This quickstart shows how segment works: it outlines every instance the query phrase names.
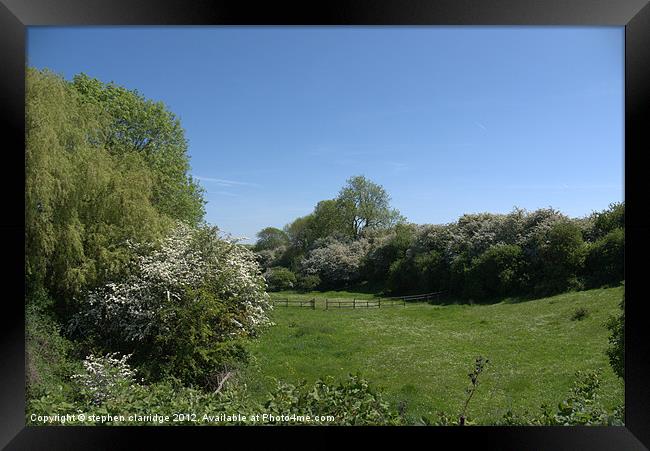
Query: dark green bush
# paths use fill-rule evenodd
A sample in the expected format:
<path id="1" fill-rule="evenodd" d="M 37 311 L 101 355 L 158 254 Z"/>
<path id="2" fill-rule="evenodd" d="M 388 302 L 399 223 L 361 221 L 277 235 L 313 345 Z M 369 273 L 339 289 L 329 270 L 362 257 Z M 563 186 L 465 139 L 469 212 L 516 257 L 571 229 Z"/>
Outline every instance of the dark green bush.
<path id="1" fill-rule="evenodd" d="M 574 289 L 581 289 L 580 281 L 576 278 L 583 268 L 585 248 L 580 229 L 576 224 L 568 221 L 561 221 L 556 223 L 537 235 L 534 241 L 534 247 L 530 249 L 531 255 L 529 267 L 530 277 L 534 284 L 532 288 L 532 294 L 538 296 L 546 296 Z"/>
<path id="2" fill-rule="evenodd" d="M 61 335 L 61 327 L 51 316 L 36 305 L 28 305 L 26 309 L 26 331 L 25 380 L 27 396 L 41 396 L 48 391 L 57 392 L 65 392 L 67 388 L 67 381 L 69 377 L 79 366 L 69 357 L 74 347 L 72 343 Z"/>
<path id="3" fill-rule="evenodd" d="M 624 278 L 624 230 L 621 228 L 616 228 L 601 238 L 589 245 L 585 260 L 585 275 L 588 287 L 599 287 L 619 284 Z"/>
<path id="4" fill-rule="evenodd" d="M 320 277 L 317 275 L 300 275 L 297 280 L 297 287 L 300 291 L 305 292 L 313 291 L 319 287 L 321 283 Z"/>
<path id="5" fill-rule="evenodd" d="M 578 307 L 573 313 L 571 317 L 572 322 L 573 321 L 579 321 L 584 319 L 585 318 L 589 315 L 589 311 L 587 309 L 583 307 Z"/>
<path id="6" fill-rule="evenodd" d="M 492 299 L 515 294 L 521 290 L 521 269 L 523 265 L 523 256 L 521 248 L 516 245 L 497 244 L 491 247 L 477 258 L 473 260 L 466 278 L 466 296 L 475 299 Z"/>
<path id="7" fill-rule="evenodd" d="M 623 297 L 620 304 L 621 314 L 609 320 L 606 325 L 610 332 L 609 341 L 609 347 L 607 350 L 608 357 L 613 370 L 619 377 L 624 378 L 624 366 L 625 362 L 624 357 L 625 319 L 625 314 L 624 310 L 625 300 Z"/>
<path id="8" fill-rule="evenodd" d="M 267 270 L 264 275 L 268 286 L 268 291 L 277 291 L 294 288 L 297 282 L 295 274 L 287 268 L 283 267 L 272 267 Z"/>
<path id="9" fill-rule="evenodd" d="M 357 375 L 350 375 L 347 380 L 336 385 L 332 378 L 317 380 L 311 388 L 303 384 L 298 387 L 290 384 L 279 383 L 277 388 L 270 396 L 264 407 L 266 412 L 277 416 L 289 415 L 331 416 L 335 419 L 318 424 L 343 425 L 398 425 L 403 423 L 403 419 L 382 399 L 381 393 L 371 387 L 368 381 Z M 286 421 L 280 421 L 273 424 L 297 424 L 290 419 Z"/>
<path id="10" fill-rule="evenodd" d="M 559 402 L 556 409 L 552 409 L 547 405 L 542 405 L 540 414 L 532 415 L 527 412 L 517 413 L 510 411 L 505 413 L 497 425 L 506 425 L 569 426 L 581 425 L 596 426 L 623 426 L 624 415 L 622 406 L 609 413 L 600 402 L 598 394 L 600 387 L 600 380 L 599 371 L 584 371 L 578 371 L 575 376 L 574 384 L 568 397 Z"/>
<path id="11" fill-rule="evenodd" d="M 623 229 L 625 225 L 625 206 L 623 202 L 609 204 L 608 208 L 600 212 L 597 212 L 591 215 L 591 220 L 592 226 L 587 233 L 590 241 L 595 241 L 605 236 L 609 233 L 617 229 Z"/>

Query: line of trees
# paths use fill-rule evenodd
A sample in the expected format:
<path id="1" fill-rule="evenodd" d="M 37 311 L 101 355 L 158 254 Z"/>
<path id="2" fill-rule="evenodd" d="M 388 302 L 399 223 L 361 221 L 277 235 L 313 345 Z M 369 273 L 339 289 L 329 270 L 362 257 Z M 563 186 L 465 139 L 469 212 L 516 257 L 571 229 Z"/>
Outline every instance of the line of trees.
<path id="1" fill-rule="evenodd" d="M 367 286 L 393 294 L 404 294 L 434 291 L 446 291 L 456 299 L 485 301 L 512 296 L 544 296 L 565 291 L 616 284 L 624 279 L 624 203 L 613 203 L 606 209 L 583 218 L 570 218 L 551 207 L 530 212 L 517 208 L 506 214 L 481 213 L 464 215 L 455 222 L 441 225 L 418 225 L 407 222 L 389 203 L 390 198 L 383 188 L 362 176 L 355 176 L 349 180 L 336 199 L 318 202 L 312 214 L 297 219 L 281 229 L 269 227 L 259 231 L 254 249 L 273 289 L 337 289 Z M 362 199 L 366 205 L 346 204 L 345 199 Z"/>

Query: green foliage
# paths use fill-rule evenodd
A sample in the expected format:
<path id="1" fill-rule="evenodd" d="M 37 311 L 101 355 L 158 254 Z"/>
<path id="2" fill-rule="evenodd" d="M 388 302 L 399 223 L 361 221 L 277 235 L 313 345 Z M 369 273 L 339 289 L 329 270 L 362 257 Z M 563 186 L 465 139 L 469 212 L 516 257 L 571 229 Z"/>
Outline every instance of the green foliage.
<path id="1" fill-rule="evenodd" d="M 156 380 L 171 375 L 182 379 L 184 383 L 206 386 L 223 366 L 234 367 L 246 361 L 246 354 L 241 345 L 241 340 L 254 336 L 269 323 L 267 312 L 270 308 L 264 280 L 252 252 L 236 243 L 219 237 L 217 228 L 207 226 L 191 227 L 181 224 L 161 242 L 141 250 L 130 277 L 87 292 L 77 303 L 78 311 L 70 322 L 69 329 L 76 337 L 84 337 L 98 347 L 113 352 L 133 353 L 133 359 L 148 380 Z"/>
<path id="2" fill-rule="evenodd" d="M 27 397 L 39 397 L 48 392 L 58 392 L 65 397 L 65 390 L 69 391 L 67 380 L 74 370 L 78 367 L 70 357 L 74 347 L 72 343 L 61 335 L 61 327 L 52 317 L 43 304 L 38 305 L 40 301 L 36 300 L 26 306 L 25 343 L 25 382 Z"/>
<path id="3" fill-rule="evenodd" d="M 299 275 L 297 282 L 297 287 L 300 291 L 305 292 L 313 291 L 318 288 L 321 283 L 320 277 L 317 275 Z"/>
<path id="4" fill-rule="evenodd" d="M 460 425 L 465 425 L 467 410 L 470 402 L 473 396 L 476 392 L 478 388 L 479 384 L 479 378 L 485 369 L 486 366 L 489 362 L 489 360 L 480 356 L 475 359 L 474 369 L 468 374 L 470 381 L 470 385 L 466 389 L 467 397 L 463 406 L 460 416 Z"/>
<path id="5" fill-rule="evenodd" d="M 295 274 L 287 268 L 283 267 L 272 267 L 267 270 L 264 275 L 268 286 L 268 291 L 277 291 L 290 289 L 296 286 L 297 282 Z"/>
<path id="6" fill-rule="evenodd" d="M 303 383 L 298 387 L 293 385 L 279 382 L 276 390 L 272 392 L 264 407 L 266 411 L 276 416 L 289 415 L 332 416 L 333 420 L 319 423 L 333 425 L 401 425 L 403 421 L 382 398 L 381 393 L 371 387 L 368 381 L 357 375 L 348 375 L 347 381 L 335 385 L 333 378 L 319 379 L 310 388 Z M 297 423 L 289 420 L 275 423 L 284 425 Z"/>
<path id="7" fill-rule="evenodd" d="M 171 218 L 195 225 L 201 221 L 204 215 L 203 189 L 188 175 L 189 167 L 189 159 L 187 153 L 187 142 L 179 120 L 166 107 L 162 102 L 155 102 L 145 98 L 135 90 L 129 90 L 113 83 L 103 83 L 82 73 L 75 76 L 71 84 L 72 88 L 79 93 L 82 103 L 98 107 L 108 113 L 109 120 L 100 131 L 104 146 L 112 155 L 138 154 L 145 162 L 152 174 L 152 201 L 158 211 Z"/>
<path id="8" fill-rule="evenodd" d="M 578 321 L 582 320 L 587 317 L 589 314 L 589 310 L 583 307 L 578 307 L 573 313 L 571 317 L 572 322 L 573 321 Z"/>
<path id="9" fill-rule="evenodd" d="M 288 237 L 291 247 L 290 251 L 294 257 L 304 255 L 314 241 L 314 237 L 312 231 L 312 227 L 314 220 L 313 214 L 312 214 L 295 219 L 293 222 L 285 226 L 284 230 Z"/>
<path id="10" fill-rule="evenodd" d="M 189 166 L 185 139 L 178 120 L 161 104 L 147 100 L 135 92 L 79 74 L 71 84 L 51 72 L 28 68 L 26 86 L 26 188 L 25 201 L 26 275 L 28 292 L 42 286 L 60 302 L 59 310 L 70 307 L 69 301 L 84 290 L 124 276 L 129 272 L 134 255 L 127 243 L 155 241 L 171 226 L 171 217 L 197 223 L 204 216 L 201 189 L 187 177 Z"/>
<path id="11" fill-rule="evenodd" d="M 621 312 L 620 315 L 610 318 L 606 325 L 607 329 L 610 331 L 610 335 L 608 339 L 609 343 L 609 348 L 607 349 L 607 353 L 609 360 L 611 366 L 617 376 L 624 379 L 625 369 L 625 360 L 624 356 L 625 352 L 625 312 L 624 308 L 625 304 L 625 299 L 623 295 L 620 305 Z"/>
<path id="12" fill-rule="evenodd" d="M 260 406 L 246 396 L 245 387 L 240 387 L 237 383 L 230 384 L 219 393 L 208 392 L 184 386 L 174 379 L 169 379 L 157 383 L 145 385 L 134 382 L 127 384 L 117 384 L 111 391 L 111 396 L 104 399 L 98 404 L 94 403 L 84 394 L 80 392 L 75 395 L 63 395 L 61 391 L 52 391 L 40 397 L 32 399 L 28 402 L 26 416 L 28 425 L 43 425 L 31 416 L 60 414 L 59 415 L 84 413 L 86 419 L 64 424 L 76 426 L 105 425 L 111 426 L 120 425 L 190 425 L 205 424 L 210 425 L 247 424 L 244 422 L 228 421 L 226 416 L 235 413 L 250 416 L 261 411 Z M 168 417 L 167 421 L 161 420 L 164 415 Z M 125 420 L 120 422 L 119 416 L 123 416 Z"/>
<path id="13" fill-rule="evenodd" d="M 168 376 L 176 377 L 187 385 L 194 385 L 200 387 L 210 387 L 218 373 L 224 368 L 228 370 L 239 368 L 248 361 L 248 354 L 242 346 L 241 339 L 228 339 L 226 331 L 233 329 L 231 322 L 238 317 L 228 303 L 203 286 L 194 290 L 190 289 L 178 300 L 164 306 L 159 313 L 160 320 L 159 327 L 160 332 L 155 336 L 150 346 L 145 347 L 145 352 L 137 352 L 143 373 L 148 380 L 160 380 Z"/>
<path id="14" fill-rule="evenodd" d="M 602 237 L 589 245 L 585 260 L 585 270 L 587 285 L 590 287 L 599 287 L 609 285 L 615 285 L 621 282 L 624 278 L 624 230 L 621 228 L 615 228 Z"/>
<path id="15" fill-rule="evenodd" d="M 619 406 L 611 412 L 605 409 L 599 399 L 599 391 L 601 383 L 599 370 L 577 371 L 572 389 L 568 397 L 559 403 L 554 411 L 548 405 L 542 404 L 540 415 L 518 414 L 508 411 L 499 422 L 499 425 L 530 425 L 553 426 L 574 426 L 578 425 L 593 426 L 622 426 L 624 419 L 623 407 Z"/>
<path id="16" fill-rule="evenodd" d="M 44 285 L 56 298 L 70 298 L 83 288 L 96 285 L 107 279 L 123 274 L 128 268 L 131 256 L 124 244 L 126 240 L 145 241 L 159 236 L 166 223 L 150 202 L 152 191 L 152 176 L 141 156 L 134 154 L 116 156 L 103 149 L 101 131 L 107 121 L 106 114 L 96 106 L 83 103 L 79 95 L 61 78 L 47 71 L 41 72 L 30 68 L 27 72 L 26 93 L 26 187 L 25 202 L 26 274 L 28 292 Z"/>
<path id="17" fill-rule="evenodd" d="M 577 372 L 575 382 L 569 397 L 559 403 L 557 413 L 548 421 L 552 424 L 563 425 L 607 425 L 607 414 L 598 402 L 597 390 L 600 386 L 600 378 L 598 372 L 594 371 Z"/>
<path id="18" fill-rule="evenodd" d="M 354 236 L 352 212 L 345 202 L 339 199 L 334 200 L 324 200 L 317 203 L 313 213 L 313 221 L 311 226 L 312 232 L 312 239 L 315 240 L 325 238 L 332 236 L 343 238 L 353 238 Z"/>
<path id="19" fill-rule="evenodd" d="M 492 246 L 472 261 L 467 276 L 465 291 L 467 297 L 475 299 L 494 299 L 512 295 L 521 291 L 521 281 L 524 262 L 523 253 L 520 247 L 514 244 L 498 244 Z"/>
<path id="20" fill-rule="evenodd" d="M 455 223 L 439 225 L 410 225 L 389 206 L 389 196 L 383 188 L 362 176 L 349 178 L 336 199 L 319 202 L 313 213 L 295 220 L 283 228 L 289 244 L 272 250 L 258 249 L 258 257 L 263 267 L 284 266 L 296 273 L 319 274 L 323 289 L 343 289 L 352 283 L 372 286 L 394 295 L 441 291 L 459 299 L 481 302 L 495 300 L 502 297 L 542 297 L 566 291 L 617 284 L 623 279 L 624 221 L 624 204 L 612 204 L 608 210 L 584 218 L 572 219 L 551 208 L 539 209 L 531 212 L 518 208 L 507 214 L 478 213 L 462 215 Z M 359 266 L 355 259 L 334 247 L 336 242 L 352 247 L 358 242 L 364 250 Z M 327 265 L 337 259 L 341 265 L 351 267 L 339 274 Z"/>
<path id="21" fill-rule="evenodd" d="M 98 356 L 90 355 L 83 361 L 84 371 L 71 376 L 77 386 L 79 395 L 92 405 L 100 405 L 108 399 L 115 397 L 115 395 L 129 388 L 134 382 L 135 373 L 126 362 L 131 356 L 127 354 L 118 359 L 118 353 L 114 353 L 103 356 Z"/>
<path id="22" fill-rule="evenodd" d="M 588 232 L 588 237 L 590 241 L 595 241 L 605 236 L 616 229 L 623 229 L 625 225 L 625 206 L 623 202 L 611 203 L 608 208 L 600 212 L 593 213 L 590 218 L 592 226 Z"/>
<path id="23" fill-rule="evenodd" d="M 531 254 L 529 268 L 531 281 L 533 281 L 533 293 L 539 296 L 549 295 L 569 290 L 582 288 L 577 278 L 584 262 L 585 247 L 579 227 L 570 221 L 559 221 L 549 227 L 541 230 L 534 236 L 532 248 L 528 250 Z"/>
<path id="24" fill-rule="evenodd" d="M 255 251 L 272 250 L 289 244 L 289 239 L 286 233 L 282 230 L 272 227 L 268 227 L 257 233 L 257 240 L 255 244 Z"/>
<path id="25" fill-rule="evenodd" d="M 374 282 L 379 281 L 385 281 L 389 274 L 391 265 L 396 261 L 405 257 L 406 252 L 413 243 L 416 232 L 415 226 L 411 224 L 398 224 L 387 232 L 377 232 L 367 235 L 370 243 L 370 249 L 366 256 L 364 264 L 364 273 L 369 280 Z M 398 281 L 394 281 L 391 288 L 395 289 L 394 285 L 402 283 Z"/>
<path id="26" fill-rule="evenodd" d="M 390 197 L 383 187 L 369 180 L 363 176 L 355 176 L 348 179 L 345 186 L 340 190 L 337 200 L 342 210 L 347 212 L 350 221 L 350 225 L 356 237 L 360 236 L 362 231 L 367 228 L 384 228 L 389 227 L 402 220 L 397 210 L 390 208 Z"/>

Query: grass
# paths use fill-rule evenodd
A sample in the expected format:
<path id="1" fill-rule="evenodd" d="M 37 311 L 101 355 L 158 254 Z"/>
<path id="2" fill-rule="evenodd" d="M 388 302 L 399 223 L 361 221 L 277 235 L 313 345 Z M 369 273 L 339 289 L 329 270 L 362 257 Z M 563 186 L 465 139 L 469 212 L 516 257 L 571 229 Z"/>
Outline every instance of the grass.
<path id="1" fill-rule="evenodd" d="M 455 415 L 461 410 L 469 380 L 467 376 L 477 356 L 482 355 L 490 360 L 468 410 L 468 418 L 480 424 L 491 424 L 509 409 L 521 414 L 526 411 L 538 413 L 541 404 L 555 405 L 567 396 L 577 370 L 602 369 L 601 402 L 610 409 L 623 402 L 623 383 L 611 370 L 605 352 L 608 334 L 604 324 L 610 316 L 617 314 L 623 287 L 569 293 L 520 303 L 501 303 L 489 305 L 431 305 L 424 303 L 391 308 L 323 310 L 324 298 L 346 298 L 371 299 L 373 295 L 348 292 L 306 293 L 273 293 L 273 298 L 317 299 L 317 310 L 276 307 L 271 317 L 276 324 L 248 346 L 254 360 L 245 378 L 254 396 L 263 400 L 267 391 L 275 386 L 274 378 L 294 383 L 302 381 L 312 382 L 325 375 L 343 379 L 349 373 L 359 373 L 383 390 L 386 399 L 394 406 L 405 405 L 407 415 L 414 418 L 424 415 L 434 418 L 439 410 Z M 590 313 L 580 321 L 572 321 L 572 314 L 581 307 Z"/>

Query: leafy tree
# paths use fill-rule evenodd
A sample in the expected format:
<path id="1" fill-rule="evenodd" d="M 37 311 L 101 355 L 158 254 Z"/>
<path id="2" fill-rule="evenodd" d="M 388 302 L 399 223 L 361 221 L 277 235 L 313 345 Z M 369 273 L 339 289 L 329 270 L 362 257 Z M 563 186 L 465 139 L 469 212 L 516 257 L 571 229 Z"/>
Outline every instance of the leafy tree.
<path id="1" fill-rule="evenodd" d="M 313 220 L 311 226 L 313 239 L 325 238 L 331 236 L 335 236 L 345 238 L 354 238 L 354 231 L 351 226 L 352 222 L 352 212 L 348 209 L 344 203 L 336 200 L 325 200 L 318 202 L 313 213 Z"/>
<path id="2" fill-rule="evenodd" d="M 585 272 L 588 285 L 592 287 L 599 287 L 604 285 L 619 284 L 624 278 L 624 230 L 621 228 L 615 228 L 604 236 L 588 246 L 585 262 Z"/>
<path id="3" fill-rule="evenodd" d="M 267 227 L 257 233 L 257 240 L 254 247 L 256 251 L 276 249 L 289 244 L 289 238 L 285 231 L 272 227 Z"/>
<path id="4" fill-rule="evenodd" d="M 520 288 L 520 280 L 523 261 L 523 254 L 521 248 L 516 245 L 498 244 L 491 247 L 478 257 L 474 259 L 467 275 L 466 286 L 466 294 L 470 297 L 477 299 L 492 299 L 502 296 L 515 294 Z"/>
<path id="5" fill-rule="evenodd" d="M 591 241 L 595 241 L 605 236 L 614 230 L 624 228 L 625 222 L 625 206 L 624 202 L 610 204 L 608 208 L 600 212 L 597 212 L 591 215 L 591 219 L 593 224 L 591 229 L 588 233 L 588 237 Z"/>
<path id="6" fill-rule="evenodd" d="M 109 119 L 99 131 L 100 142 L 112 155 L 123 155 L 135 153 L 139 154 L 153 173 L 151 198 L 158 211 L 173 219 L 181 220 L 190 224 L 198 224 L 204 216 L 204 207 L 203 190 L 193 178 L 188 176 L 189 160 L 187 153 L 188 144 L 179 120 L 162 102 L 156 102 L 147 99 L 136 90 L 130 90 L 112 83 L 105 83 L 81 73 L 75 76 L 71 84 L 83 103 L 97 107 L 106 112 Z"/>
<path id="7" fill-rule="evenodd" d="M 382 232 L 381 236 L 369 236 L 370 248 L 365 258 L 364 274 L 372 281 L 385 281 L 388 274 L 391 264 L 399 259 L 404 258 L 415 237 L 416 229 L 413 224 L 398 224 L 387 232 Z"/>
<path id="8" fill-rule="evenodd" d="M 577 278 L 581 270 L 584 260 L 585 247 L 579 227 L 570 221 L 560 221 L 544 229 L 537 232 L 529 266 L 530 276 L 534 284 L 533 288 L 536 295 L 547 295 L 581 287 Z"/>
<path id="9" fill-rule="evenodd" d="M 348 179 L 345 187 L 342 188 L 337 199 L 343 211 L 350 211 L 349 215 L 354 236 L 359 237 L 364 229 L 373 227 L 380 228 L 390 227 L 402 219 L 397 210 L 390 208 L 390 197 L 383 187 L 369 180 L 363 176 L 355 176 Z"/>
<path id="10" fill-rule="evenodd" d="M 150 241 L 159 237 L 171 224 L 151 203 L 154 192 L 154 177 L 142 155 L 135 153 L 116 155 L 105 149 L 102 132 L 112 120 L 100 106 L 82 101 L 81 95 L 60 77 L 50 72 L 28 68 L 26 84 L 26 142 L 25 239 L 27 296 L 44 286 L 59 302 L 58 307 L 64 307 L 72 297 L 86 288 L 96 286 L 127 273 L 133 255 L 126 242 Z"/>
<path id="11" fill-rule="evenodd" d="M 314 219 L 313 213 L 296 219 L 291 223 L 285 226 L 284 231 L 288 236 L 291 247 L 299 254 L 305 253 L 313 242 L 314 240 L 311 226 L 312 226 Z"/>

